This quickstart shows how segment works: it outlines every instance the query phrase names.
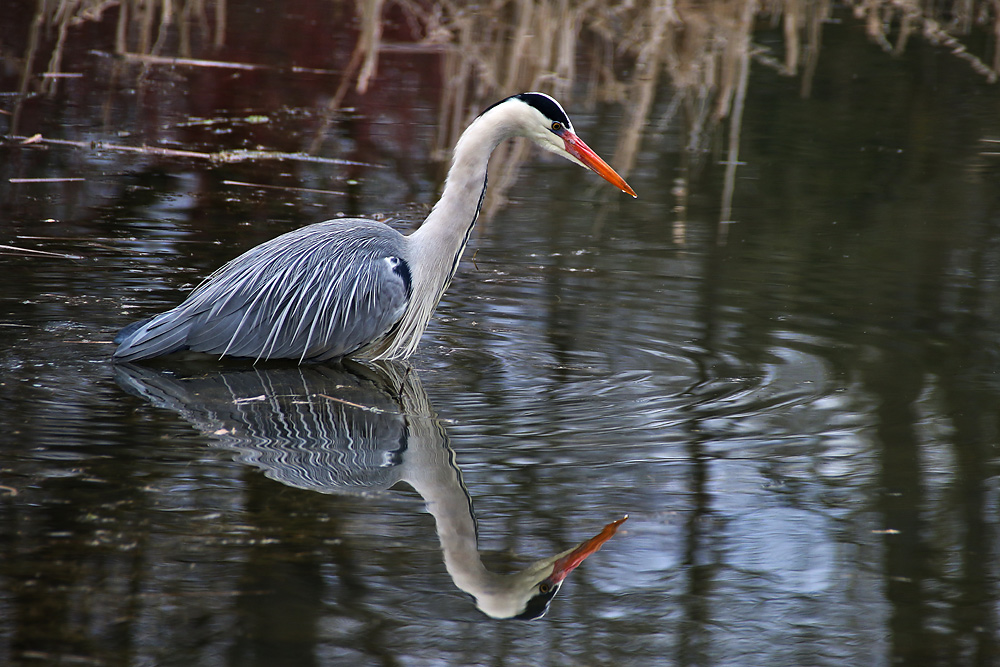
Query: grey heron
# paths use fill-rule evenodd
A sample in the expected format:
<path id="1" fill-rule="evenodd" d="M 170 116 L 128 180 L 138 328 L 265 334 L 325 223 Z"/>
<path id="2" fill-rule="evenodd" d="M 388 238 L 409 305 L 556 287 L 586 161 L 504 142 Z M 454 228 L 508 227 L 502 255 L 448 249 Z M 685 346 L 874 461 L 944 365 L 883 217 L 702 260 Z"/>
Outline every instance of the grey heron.
<path id="1" fill-rule="evenodd" d="M 543 148 L 591 170 L 634 198 L 633 188 L 575 134 L 570 118 L 555 99 L 542 93 L 530 92 L 511 96 L 489 107 L 469 125 L 457 142 L 442 195 L 421 226 L 406 237 L 383 223 L 364 219 L 337 219 L 302 227 L 254 247 L 217 270 L 175 308 L 125 327 L 116 337 L 115 361 L 135 361 L 187 350 L 221 356 L 308 361 L 321 361 L 352 357 L 374 360 L 407 358 L 415 351 L 429 319 L 455 274 L 483 202 L 489 156 L 502 141 L 521 135 Z"/>

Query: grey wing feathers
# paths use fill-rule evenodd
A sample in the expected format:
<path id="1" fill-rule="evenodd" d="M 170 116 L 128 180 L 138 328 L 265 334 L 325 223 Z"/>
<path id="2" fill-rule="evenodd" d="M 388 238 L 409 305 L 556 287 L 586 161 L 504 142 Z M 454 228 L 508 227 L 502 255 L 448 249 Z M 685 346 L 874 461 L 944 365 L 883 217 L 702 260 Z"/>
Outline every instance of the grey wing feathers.
<path id="1" fill-rule="evenodd" d="M 213 354 L 260 359 L 291 358 L 302 360 L 322 360 L 343 357 L 386 335 L 404 314 L 412 287 L 401 235 L 383 224 L 359 220 L 339 220 L 311 225 L 276 238 L 250 250 L 228 263 L 204 282 L 180 306 L 124 330 L 115 357 L 120 360 L 144 359 L 186 349 Z"/>

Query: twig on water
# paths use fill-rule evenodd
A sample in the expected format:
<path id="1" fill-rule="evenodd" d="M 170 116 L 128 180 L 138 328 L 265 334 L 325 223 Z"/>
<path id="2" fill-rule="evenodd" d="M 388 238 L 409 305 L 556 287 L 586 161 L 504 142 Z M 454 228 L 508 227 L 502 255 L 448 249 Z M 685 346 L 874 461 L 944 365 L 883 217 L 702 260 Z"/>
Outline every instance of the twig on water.
<path id="1" fill-rule="evenodd" d="M 72 182 L 79 182 L 87 180 L 82 177 L 54 177 L 52 178 L 10 178 L 9 182 L 13 184 L 36 183 L 49 183 Z"/>
<path id="2" fill-rule="evenodd" d="M 262 70 L 279 71 L 289 68 L 292 72 L 301 73 L 331 75 L 339 75 L 336 71 L 325 69 L 298 67 L 282 68 L 261 64 L 178 57 L 169 57 L 146 54 L 133 53 L 112 54 L 94 49 L 91 53 L 104 56 L 119 58 L 129 61 L 155 65 L 180 66 L 231 69 L 254 71 Z"/>
<path id="3" fill-rule="evenodd" d="M 58 257 L 68 259 L 84 259 L 80 256 L 62 253 L 57 253 L 13 246 L 4 244 L 0 244 L 0 254 L 17 254 L 21 253 L 28 254 L 35 254 L 45 256 Z M 13 251 L 13 253 L 3 253 L 3 251 Z"/>
<path id="4" fill-rule="evenodd" d="M 365 411 L 380 414 L 391 414 L 390 411 L 371 406 L 368 406 L 327 395 L 327 394 L 318 393 L 317 396 L 351 407 Z"/>
<path id="5" fill-rule="evenodd" d="M 283 160 L 354 166 L 377 167 L 378 165 L 363 162 L 321 157 L 300 153 L 259 150 L 234 150 L 210 152 L 202 152 L 151 146 L 133 146 L 91 141 L 83 141 L 47 138 L 36 135 L 32 137 L 12 136 L 11 140 L 26 144 L 40 144 L 72 147 L 91 150 L 128 152 L 151 156 L 198 159 L 221 163 L 231 163 L 258 160 Z"/>
<path id="6" fill-rule="evenodd" d="M 300 192 L 335 195 L 342 196 L 346 194 L 344 192 L 328 190 L 266 184 L 244 182 L 229 180 L 224 180 L 223 184 L 228 185 L 268 189 L 283 190 L 293 192 Z"/>

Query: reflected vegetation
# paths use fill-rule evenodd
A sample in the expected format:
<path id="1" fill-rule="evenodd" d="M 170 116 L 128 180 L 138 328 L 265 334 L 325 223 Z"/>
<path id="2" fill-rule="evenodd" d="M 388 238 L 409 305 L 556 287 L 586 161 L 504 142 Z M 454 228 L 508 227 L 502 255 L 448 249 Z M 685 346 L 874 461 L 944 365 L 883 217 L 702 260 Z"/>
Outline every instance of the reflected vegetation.
<path id="1" fill-rule="evenodd" d="M 305 366 L 297 368 L 202 372 L 184 377 L 128 364 L 115 365 L 115 378 L 121 387 L 161 408 L 173 410 L 226 448 L 236 451 L 238 460 L 261 469 L 270 478 L 290 486 L 322 493 L 370 494 L 407 483 L 424 499 L 428 511 L 434 518 L 445 565 L 456 586 L 473 597 L 478 608 L 490 617 L 529 620 L 542 617 L 567 576 L 614 534 L 624 518 L 607 525 L 599 535 L 551 557 L 539 559 L 515 573 L 495 574 L 483 565 L 478 546 L 478 529 L 472 502 L 443 426 L 432 410 L 416 372 L 407 366 L 388 363 L 366 366 L 346 361 L 343 366 Z"/>

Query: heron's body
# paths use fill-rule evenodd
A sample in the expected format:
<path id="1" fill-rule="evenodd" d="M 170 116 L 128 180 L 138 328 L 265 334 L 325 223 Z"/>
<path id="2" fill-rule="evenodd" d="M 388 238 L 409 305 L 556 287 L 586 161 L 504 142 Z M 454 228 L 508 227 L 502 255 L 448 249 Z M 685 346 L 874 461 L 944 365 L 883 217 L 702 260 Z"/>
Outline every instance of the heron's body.
<path id="1" fill-rule="evenodd" d="M 128 326 L 117 335 L 116 360 L 133 361 L 188 350 L 216 355 L 265 359 L 330 360 L 349 356 L 373 359 L 399 359 L 412 354 L 440 298 L 453 277 L 482 205 L 489 156 L 500 142 L 513 136 L 526 136 L 547 149 L 590 168 L 634 197 L 630 187 L 573 133 L 569 118 L 554 99 L 539 93 L 526 93 L 503 100 L 480 115 L 460 137 L 442 196 L 420 228 L 406 237 L 383 223 L 361 219 L 337 219 L 304 227 L 261 244 L 221 267 L 176 308 Z"/>

